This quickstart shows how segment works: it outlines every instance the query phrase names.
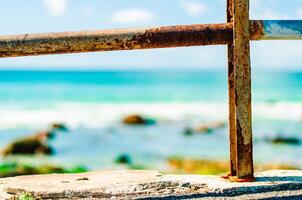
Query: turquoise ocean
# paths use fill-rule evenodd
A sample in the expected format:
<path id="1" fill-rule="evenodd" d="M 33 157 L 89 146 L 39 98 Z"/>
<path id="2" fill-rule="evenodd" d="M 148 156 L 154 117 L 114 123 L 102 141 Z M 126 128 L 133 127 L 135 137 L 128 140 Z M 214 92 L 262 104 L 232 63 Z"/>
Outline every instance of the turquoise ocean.
<path id="1" fill-rule="evenodd" d="M 61 122 L 67 125 L 71 131 L 67 133 L 58 133 L 57 137 L 51 142 L 55 149 L 55 156 L 40 158 L 46 162 L 50 162 L 68 166 L 83 165 L 91 169 L 114 168 L 114 159 L 121 154 L 129 154 L 136 164 L 146 166 L 151 169 L 161 169 L 165 168 L 167 158 L 174 156 L 183 156 L 192 158 L 213 159 L 228 159 L 229 154 L 228 135 L 227 127 L 217 129 L 211 134 L 195 134 L 187 137 L 183 134 L 185 127 L 194 127 L 204 123 L 220 121 L 227 122 L 228 113 L 227 76 L 225 71 L 200 71 L 196 70 L 186 71 L 155 70 L 145 71 L 18 71 L 0 71 L 0 148 L 16 138 L 47 129 L 50 123 Z M 266 142 L 266 138 L 281 136 L 302 138 L 302 72 L 254 72 L 252 78 L 253 125 L 254 145 L 254 155 L 256 162 L 270 162 L 296 165 L 302 167 L 302 145 L 274 145 Z M 129 127 L 121 123 L 123 117 L 134 113 L 140 114 L 156 120 L 156 124 L 151 126 Z"/>

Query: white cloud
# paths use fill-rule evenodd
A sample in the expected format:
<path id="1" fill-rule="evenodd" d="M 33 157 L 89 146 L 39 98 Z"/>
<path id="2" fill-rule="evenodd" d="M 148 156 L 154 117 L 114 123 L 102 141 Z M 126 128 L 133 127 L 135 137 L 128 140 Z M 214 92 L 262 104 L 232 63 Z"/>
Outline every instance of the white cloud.
<path id="1" fill-rule="evenodd" d="M 266 20 L 275 19 L 283 20 L 286 19 L 295 19 L 297 13 L 289 12 L 285 12 L 277 6 L 276 5 L 276 0 L 251 0 L 250 3 L 250 18 L 253 19 L 264 19 L 262 20 L 268 19 Z"/>
<path id="2" fill-rule="evenodd" d="M 197 16 L 206 12 L 207 12 L 208 8 L 208 6 L 198 1 L 184 0 L 182 0 L 181 3 L 181 5 L 186 12 L 190 15 L 193 16 Z"/>
<path id="3" fill-rule="evenodd" d="M 260 7 L 262 5 L 263 1 L 261 0 L 251 0 L 250 3 L 250 5 L 256 7 Z"/>
<path id="4" fill-rule="evenodd" d="M 48 12 L 51 16 L 56 17 L 63 15 L 66 11 L 68 3 L 68 0 L 44 0 L 44 4 Z"/>
<path id="5" fill-rule="evenodd" d="M 298 9 L 296 13 L 297 17 L 302 18 L 302 8 Z"/>
<path id="6" fill-rule="evenodd" d="M 279 17 L 279 16 L 276 12 L 271 9 L 262 9 L 261 11 L 255 12 L 251 12 L 251 16 L 253 16 L 253 18 L 258 19 L 278 19 Z"/>
<path id="7" fill-rule="evenodd" d="M 280 14 L 272 9 L 268 8 L 264 9 L 265 8 L 261 9 L 252 10 L 250 16 L 251 19 L 268 19 L 266 20 L 273 19 L 281 19 L 279 20 L 286 19 L 292 19 L 293 17 L 293 16 L 285 14 Z"/>
<path id="8" fill-rule="evenodd" d="M 114 22 L 119 23 L 140 23 L 144 22 L 144 23 L 153 21 L 155 17 L 154 17 L 153 13 L 147 10 L 136 8 L 130 8 L 132 9 L 121 10 L 116 12 L 111 16 L 111 20 Z"/>
<path id="9" fill-rule="evenodd" d="M 256 66 L 260 69 L 263 69 L 259 67 L 266 67 L 266 68 L 290 70 L 291 69 L 301 70 L 302 56 L 302 52 L 300 51 L 302 43 L 302 41 L 272 41 L 256 41 L 251 43 L 251 52 L 252 66 Z"/>
<path id="10" fill-rule="evenodd" d="M 91 5 L 87 5 L 83 7 L 83 12 L 84 14 L 89 16 L 94 14 L 95 12 L 95 7 L 94 7 Z"/>

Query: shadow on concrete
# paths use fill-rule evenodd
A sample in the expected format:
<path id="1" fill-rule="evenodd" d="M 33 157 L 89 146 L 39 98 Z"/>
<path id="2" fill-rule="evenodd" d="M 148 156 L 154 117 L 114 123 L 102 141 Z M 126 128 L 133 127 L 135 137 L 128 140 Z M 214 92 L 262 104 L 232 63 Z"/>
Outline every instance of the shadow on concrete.
<path id="1" fill-rule="evenodd" d="M 280 176 L 273 176 L 271 177 L 258 177 L 256 178 L 256 182 L 290 182 L 288 181 L 295 182 L 301 182 L 302 185 L 302 176 L 282 176 L 284 177 Z"/>
<path id="2" fill-rule="evenodd" d="M 267 200 L 276 199 L 274 195 L 278 195 L 277 199 L 298 199 L 302 199 L 302 176 L 287 176 L 281 177 L 275 176 L 277 177 L 257 177 L 256 182 L 261 183 L 266 183 L 266 185 L 260 185 L 262 184 L 241 187 L 222 190 L 224 191 L 205 193 L 207 194 L 198 194 L 177 196 L 177 195 L 173 196 L 173 195 L 160 198 L 143 198 L 148 200 L 159 199 L 167 200 L 182 199 L 191 199 L 214 198 L 231 198 L 238 197 L 238 199 L 244 198 L 253 199 L 260 199 Z M 268 185 L 267 186 L 267 182 L 277 182 L 280 184 L 272 185 Z"/>
<path id="3" fill-rule="evenodd" d="M 283 197 L 273 197 L 265 198 L 261 198 L 261 200 L 274 200 L 278 199 L 287 200 L 301 200 L 302 199 L 302 195 L 291 195 L 293 196 Z"/>

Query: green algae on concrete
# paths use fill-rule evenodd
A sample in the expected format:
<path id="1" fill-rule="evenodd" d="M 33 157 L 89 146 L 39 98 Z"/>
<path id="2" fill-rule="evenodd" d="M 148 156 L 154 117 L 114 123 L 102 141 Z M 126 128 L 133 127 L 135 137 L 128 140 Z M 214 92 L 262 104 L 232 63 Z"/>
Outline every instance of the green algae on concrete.
<path id="1" fill-rule="evenodd" d="M 42 200 L 42 198 L 41 197 L 37 197 L 28 192 L 24 193 L 23 193 L 19 195 L 18 200 Z"/>

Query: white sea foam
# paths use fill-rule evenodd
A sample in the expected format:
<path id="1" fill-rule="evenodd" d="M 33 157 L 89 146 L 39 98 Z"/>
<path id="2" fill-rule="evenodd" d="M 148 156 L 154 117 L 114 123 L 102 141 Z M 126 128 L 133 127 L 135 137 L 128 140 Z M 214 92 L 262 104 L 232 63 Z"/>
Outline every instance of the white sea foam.
<path id="1" fill-rule="evenodd" d="M 160 121 L 168 122 L 173 121 L 189 121 L 191 122 L 203 120 L 227 120 L 228 110 L 227 103 L 148 103 L 123 103 L 119 104 L 91 103 L 66 103 L 58 103 L 53 105 L 49 108 L 45 107 L 33 109 L 31 108 L 22 107 L 14 108 L 1 106 L 0 122 L 1 126 L 0 129 L 25 128 L 44 128 L 48 125 L 54 122 L 62 122 L 73 128 L 84 127 L 96 128 L 103 127 L 119 122 L 123 116 L 135 113 L 144 115 L 150 117 L 155 118 Z M 302 117 L 302 103 L 284 102 L 278 103 L 258 103 L 253 106 L 253 117 L 257 119 L 263 119 L 295 121 L 301 121 Z"/>

